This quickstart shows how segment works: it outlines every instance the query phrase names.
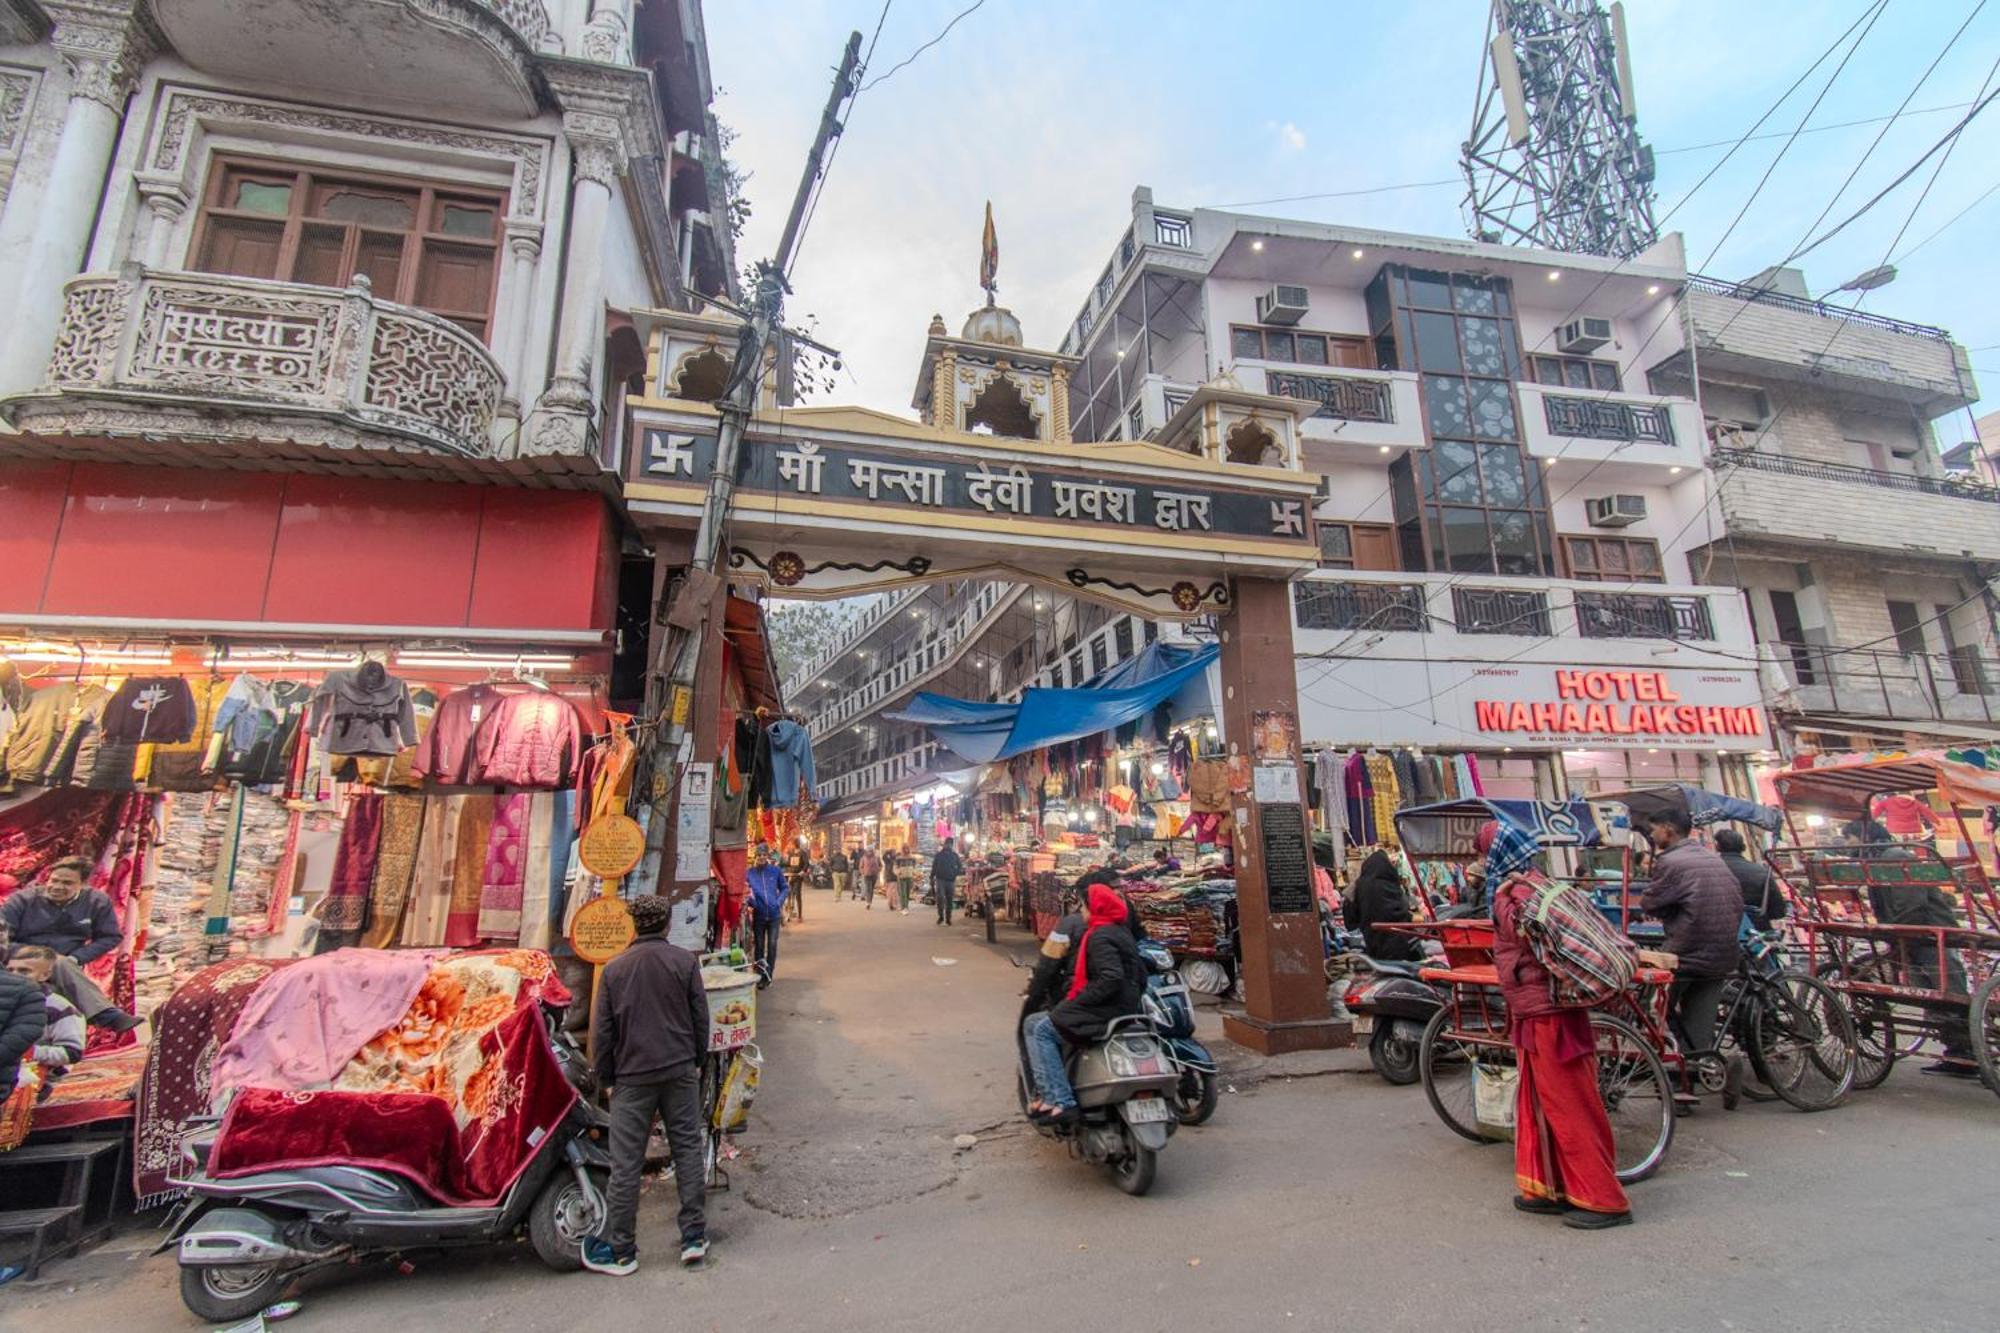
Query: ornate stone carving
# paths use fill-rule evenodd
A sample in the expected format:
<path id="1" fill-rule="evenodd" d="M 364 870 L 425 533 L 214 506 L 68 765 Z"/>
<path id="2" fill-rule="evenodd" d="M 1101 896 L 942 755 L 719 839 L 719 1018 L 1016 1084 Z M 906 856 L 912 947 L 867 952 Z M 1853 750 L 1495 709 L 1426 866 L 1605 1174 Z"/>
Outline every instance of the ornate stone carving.
<path id="1" fill-rule="evenodd" d="M 151 153 L 151 165 L 155 171 L 181 173 L 194 119 L 332 132 L 391 142 L 458 150 L 513 161 L 515 176 L 511 213 L 528 218 L 540 215 L 549 143 L 524 138 L 471 132 L 448 127 L 316 109 L 237 96 L 178 88 L 169 90 Z"/>
<path id="2" fill-rule="evenodd" d="M 427 433 L 441 432 L 459 441 L 487 441 L 501 390 L 500 376 L 490 357 L 453 327 L 432 317 L 383 311 L 377 313 L 362 401 L 366 416 L 385 420 L 402 417 L 404 428 Z"/>
<path id="3" fill-rule="evenodd" d="M 616 10 L 607 9 L 594 13 L 586 25 L 581 38 L 581 55 L 585 59 L 601 63 L 627 65 L 632 64 L 626 21 Z"/>
<path id="4" fill-rule="evenodd" d="M 578 181 L 589 181 L 610 188 L 621 171 L 621 155 L 616 141 L 596 138 L 581 139 L 571 138 L 575 176 Z"/>
<path id="5" fill-rule="evenodd" d="M 590 453 L 593 430 L 588 412 L 550 403 L 553 391 L 535 411 L 520 436 L 519 453 L 521 457 L 569 457 L 586 456 Z"/>
<path id="6" fill-rule="evenodd" d="M 131 293 L 129 284 L 115 281 L 98 286 L 71 289 L 67 294 L 64 318 L 52 354 L 47 379 L 54 384 L 87 384 L 109 377 L 111 361 L 123 330 Z"/>
<path id="7" fill-rule="evenodd" d="M 39 74 L 34 71 L 0 66 L 0 156 L 11 158 L 19 154 L 31 116 L 31 111 L 39 82 Z"/>
<path id="8" fill-rule="evenodd" d="M 551 25 L 543 0 L 475 0 L 479 4 L 495 13 L 531 47 L 539 48 L 550 31 Z"/>
<path id="9" fill-rule="evenodd" d="M 148 284 L 140 313 L 138 338 L 130 358 L 127 379 L 181 388 L 205 388 L 232 395 L 324 395 L 341 307 L 338 298 L 284 297 L 230 285 L 177 282 L 170 284 Z"/>
<path id="10" fill-rule="evenodd" d="M 150 24 L 130 5 L 113 0 L 77 0 L 73 3 L 51 3 L 46 6 L 54 23 L 52 41 L 71 78 L 70 96 L 95 101 L 122 115 L 132 89 L 152 53 L 162 45 Z"/>

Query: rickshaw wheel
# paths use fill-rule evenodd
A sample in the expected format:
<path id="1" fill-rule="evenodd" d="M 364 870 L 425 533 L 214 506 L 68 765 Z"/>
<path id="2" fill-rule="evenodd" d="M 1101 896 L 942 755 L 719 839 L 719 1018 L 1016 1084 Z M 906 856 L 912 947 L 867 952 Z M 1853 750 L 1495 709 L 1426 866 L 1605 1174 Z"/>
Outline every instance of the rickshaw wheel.
<path id="1" fill-rule="evenodd" d="M 1893 968 L 1874 958 L 1856 964 L 1850 979 L 1845 965 L 1836 959 L 1821 966 L 1815 976 L 1833 986 L 1848 1011 L 1855 1033 L 1856 1066 L 1853 1087 L 1858 1090 L 1872 1089 L 1886 1081 L 1898 1057 L 1914 1053 L 1923 1038 L 1920 1030 L 1906 1043 L 1894 1020 L 1893 1007 L 1888 1001 L 1869 997 L 1851 997 L 1840 991 L 1841 980 L 1894 980 Z"/>
<path id="2" fill-rule="evenodd" d="M 1787 973 L 1766 996 L 1761 1011 L 1755 1016 L 1749 1056 L 1756 1075 L 1790 1104 L 1803 1111 L 1820 1111 L 1839 1105 L 1851 1092 L 1858 1070 L 1858 1040 L 1853 1021 L 1838 994 L 1823 982 L 1801 973 Z"/>
<path id="3" fill-rule="evenodd" d="M 1455 1133 L 1478 1144 L 1504 1140 L 1504 1132 L 1483 1128 L 1476 1118 L 1476 1093 L 1473 1070 L 1480 1061 L 1490 1066 L 1513 1063 L 1511 1048 L 1474 1043 L 1444 1033 L 1453 1010 L 1446 1008 L 1435 1012 L 1427 1023 L 1419 1044 L 1418 1064 L 1420 1078 L 1435 1113 Z"/>
<path id="4" fill-rule="evenodd" d="M 1647 1179 L 1659 1168 L 1673 1139 L 1676 1117 L 1670 1078 L 1660 1056 L 1648 1040 L 1627 1022 L 1607 1014 L 1592 1012 L 1591 1023 L 1597 1056 L 1599 1091 L 1613 1131 L 1615 1175 L 1623 1185 Z"/>
<path id="5" fill-rule="evenodd" d="M 1991 1091 L 2000 1094 L 2000 970 L 1996 972 L 1983 983 L 1974 997 L 1970 1012 L 1971 1035 L 1976 1063 L 1981 1077 Z"/>

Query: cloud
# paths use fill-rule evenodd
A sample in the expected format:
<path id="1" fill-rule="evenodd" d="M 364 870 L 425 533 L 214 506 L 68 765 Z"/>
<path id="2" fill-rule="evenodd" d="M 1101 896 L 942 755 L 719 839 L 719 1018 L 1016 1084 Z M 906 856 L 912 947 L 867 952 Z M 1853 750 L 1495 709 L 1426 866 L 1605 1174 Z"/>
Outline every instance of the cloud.
<path id="1" fill-rule="evenodd" d="M 1267 128 L 1274 133 L 1282 147 L 1288 151 L 1303 151 L 1307 145 L 1307 135 L 1295 122 L 1288 120 L 1281 124 L 1277 122 L 1267 122 Z"/>

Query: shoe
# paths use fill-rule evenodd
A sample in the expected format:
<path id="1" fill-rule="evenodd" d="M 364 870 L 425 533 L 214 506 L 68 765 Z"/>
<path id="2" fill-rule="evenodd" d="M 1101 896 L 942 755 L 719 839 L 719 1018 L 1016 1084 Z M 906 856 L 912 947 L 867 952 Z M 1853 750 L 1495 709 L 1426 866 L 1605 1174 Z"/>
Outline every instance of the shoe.
<path id="1" fill-rule="evenodd" d="M 684 1240 L 680 1252 L 680 1262 L 685 1267 L 697 1267 L 703 1264 L 708 1253 L 709 1243 L 704 1236 Z"/>
<path id="2" fill-rule="evenodd" d="M 1579 1209 L 1570 1212 L 1563 1217 L 1562 1222 L 1566 1227 L 1583 1230 L 1606 1229 L 1631 1224 L 1634 1219 L 1629 1211 L 1614 1213 L 1593 1212 Z"/>
<path id="3" fill-rule="evenodd" d="M 607 1242 L 597 1237 L 586 1237 L 582 1244 L 582 1262 L 585 1269 L 609 1275 L 623 1276 L 633 1274 L 637 1268 L 636 1248 L 620 1252 Z"/>
<path id="4" fill-rule="evenodd" d="M 771 978 L 767 976 L 762 976 L 757 980 L 755 988 L 760 991 L 768 988 L 771 984 Z"/>
<path id="5" fill-rule="evenodd" d="M 93 1015 L 88 1021 L 88 1025 L 105 1028 L 122 1034 L 140 1026 L 144 1021 L 141 1017 L 115 1007 L 109 1007 Z"/>
<path id="6" fill-rule="evenodd" d="M 1079 1106 L 1073 1104 L 1062 1108 L 1050 1118 L 1049 1123 L 1062 1127 L 1073 1127 L 1081 1122 L 1081 1111 Z"/>
<path id="7" fill-rule="evenodd" d="M 1564 1214 L 1570 1211 L 1567 1205 L 1557 1200 L 1514 1196 L 1513 1205 L 1515 1209 L 1524 1213 L 1552 1215 Z"/>
<path id="8" fill-rule="evenodd" d="M 1976 1068 L 1969 1064 L 1950 1059 L 1941 1059 L 1919 1068 L 1922 1073 L 1966 1079 L 1975 1079 L 1979 1077 Z"/>
<path id="9" fill-rule="evenodd" d="M 1737 1110 L 1741 1102 L 1746 1078 L 1745 1062 L 1739 1057 L 1731 1057 L 1726 1064 L 1722 1094 L 1724 1110 L 1732 1111 Z"/>

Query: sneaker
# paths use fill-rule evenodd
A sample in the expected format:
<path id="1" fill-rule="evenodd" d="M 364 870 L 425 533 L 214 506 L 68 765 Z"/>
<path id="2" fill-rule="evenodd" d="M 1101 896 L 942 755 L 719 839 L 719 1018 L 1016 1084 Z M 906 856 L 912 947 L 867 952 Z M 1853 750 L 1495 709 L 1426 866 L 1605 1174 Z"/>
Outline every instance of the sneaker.
<path id="1" fill-rule="evenodd" d="M 1921 1073 L 1954 1077 L 1965 1079 L 1975 1079 L 1979 1077 L 1976 1068 L 1969 1064 L 1948 1058 L 1935 1061 L 1920 1068 Z"/>
<path id="2" fill-rule="evenodd" d="M 1606 1229 L 1631 1224 L 1633 1220 L 1631 1212 L 1608 1213 L 1577 1210 L 1564 1215 L 1562 1224 L 1573 1229 L 1588 1230 Z"/>
<path id="3" fill-rule="evenodd" d="M 703 1264 L 708 1252 L 709 1244 L 705 1236 L 692 1238 L 683 1241 L 680 1253 L 680 1262 L 685 1267 L 696 1267 Z"/>
<path id="4" fill-rule="evenodd" d="M 583 1266 L 588 1270 L 609 1275 L 621 1276 L 633 1274 L 637 1268 L 636 1247 L 620 1252 L 607 1242 L 597 1237 L 587 1237 L 583 1240 L 581 1253 Z"/>

